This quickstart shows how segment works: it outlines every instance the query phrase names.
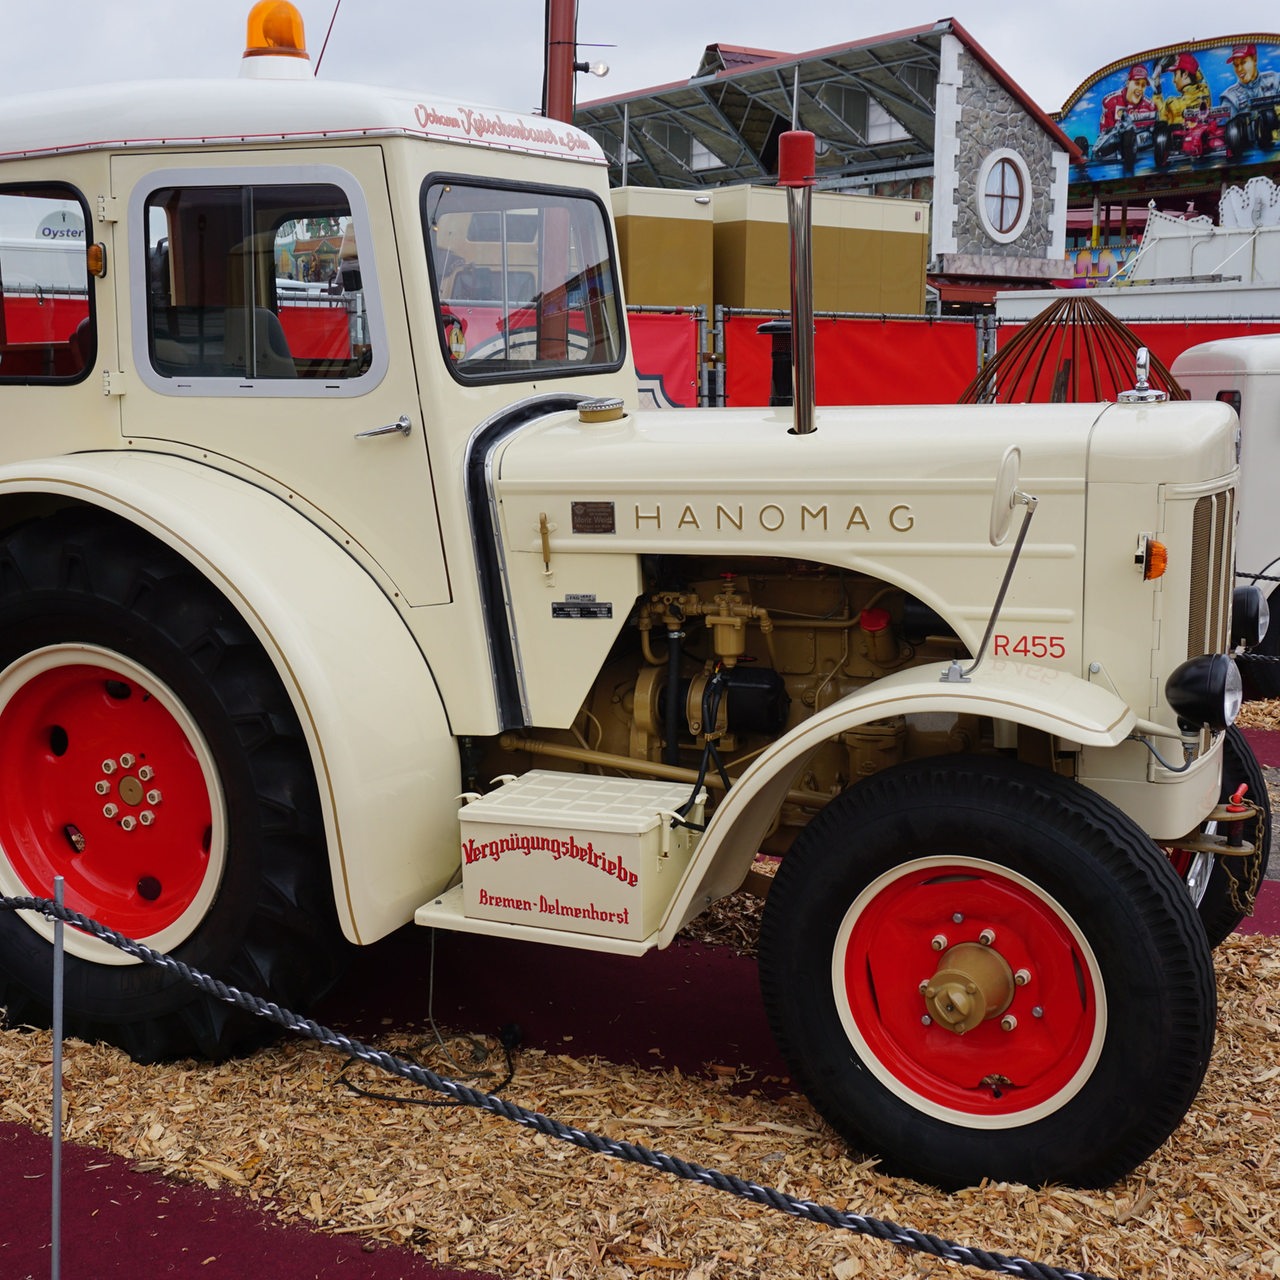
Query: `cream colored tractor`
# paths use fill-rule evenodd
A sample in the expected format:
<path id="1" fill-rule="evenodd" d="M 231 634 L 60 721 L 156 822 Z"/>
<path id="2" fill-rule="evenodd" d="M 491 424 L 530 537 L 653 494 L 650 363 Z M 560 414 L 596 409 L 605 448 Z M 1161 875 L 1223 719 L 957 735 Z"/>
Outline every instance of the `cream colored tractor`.
<path id="1" fill-rule="evenodd" d="M 332 985 L 345 948 L 417 924 L 638 957 L 746 881 L 759 854 L 777 856 L 758 952 L 764 1001 L 783 1052 L 816 1108 L 858 1149 L 943 1186 L 991 1178 L 1106 1184 L 1163 1143 L 1195 1097 L 1214 1041 L 1212 945 L 1247 911 L 1266 848 L 1259 769 L 1232 723 L 1240 697 L 1232 650 L 1259 637 L 1249 591 L 1232 604 L 1238 420 L 1224 403 L 1163 403 L 1140 388 L 1123 403 L 1055 406 L 638 411 L 601 152 L 587 135 L 548 119 L 314 79 L 297 35 L 253 41 L 238 79 L 64 90 L 0 107 L 0 895 L 49 897 L 62 876 L 68 906 L 226 981 L 303 1011 Z M 228 1055 L 256 1042 L 255 1022 L 72 930 L 65 980 L 68 1031 L 117 1043 L 139 1059 Z M 14 1024 L 48 1017 L 53 928 L 43 916 L 0 911 L 0 1001 Z"/>

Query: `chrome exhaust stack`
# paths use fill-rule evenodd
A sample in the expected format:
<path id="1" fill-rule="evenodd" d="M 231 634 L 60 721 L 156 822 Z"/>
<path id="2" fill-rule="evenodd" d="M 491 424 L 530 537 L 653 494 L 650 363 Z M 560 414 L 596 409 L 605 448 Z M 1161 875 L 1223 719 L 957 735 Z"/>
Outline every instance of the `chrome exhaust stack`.
<path id="1" fill-rule="evenodd" d="M 791 434 L 806 434 L 814 432 L 814 332 L 811 234 L 812 224 L 812 191 L 816 178 L 815 136 L 811 131 L 793 130 L 781 134 L 779 141 L 779 185 L 787 188 L 790 235 L 791 352 L 794 423 Z"/>

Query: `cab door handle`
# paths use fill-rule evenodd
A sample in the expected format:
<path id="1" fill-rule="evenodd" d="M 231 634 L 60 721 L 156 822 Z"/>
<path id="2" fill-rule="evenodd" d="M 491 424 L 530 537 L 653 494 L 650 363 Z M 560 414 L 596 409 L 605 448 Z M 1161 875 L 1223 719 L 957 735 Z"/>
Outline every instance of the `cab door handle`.
<path id="1" fill-rule="evenodd" d="M 406 437 L 411 433 L 412 425 L 410 418 L 406 415 L 401 415 L 397 422 L 359 432 L 354 436 L 357 440 L 375 438 L 395 434 L 399 434 Z"/>

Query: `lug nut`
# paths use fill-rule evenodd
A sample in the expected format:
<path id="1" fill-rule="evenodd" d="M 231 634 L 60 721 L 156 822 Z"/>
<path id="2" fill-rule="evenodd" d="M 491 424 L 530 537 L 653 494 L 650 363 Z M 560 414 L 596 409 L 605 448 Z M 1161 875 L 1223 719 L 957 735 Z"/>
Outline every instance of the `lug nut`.
<path id="1" fill-rule="evenodd" d="M 1023 968 L 1015 971 L 1014 978 L 1016 985 L 1020 986 L 1024 986 L 1028 984 L 1031 978 L 1030 972 L 1027 969 Z"/>
<path id="2" fill-rule="evenodd" d="M 125 769 L 131 768 L 135 761 L 135 756 L 130 753 L 123 753 L 119 759 L 120 766 Z"/>
<path id="3" fill-rule="evenodd" d="M 154 775 L 154 769 L 150 766 L 144 765 L 137 770 L 137 775 L 140 780 L 145 782 L 150 780 Z"/>
<path id="4" fill-rule="evenodd" d="M 117 805 L 109 802 L 103 806 L 102 812 L 104 817 L 108 819 L 114 818 L 117 814 L 119 810 Z"/>
<path id="5" fill-rule="evenodd" d="M 149 826 L 154 822 L 155 818 L 153 811 L 149 810 L 142 810 L 138 816 L 138 821 L 144 826 Z"/>
<path id="6" fill-rule="evenodd" d="M 115 761 L 111 759 L 107 759 L 102 762 L 101 769 L 102 773 L 110 775 L 116 771 L 117 765 Z"/>
<path id="7" fill-rule="evenodd" d="M 993 929 L 987 928 L 980 933 L 978 941 L 981 945 L 989 947 L 994 943 L 996 935 Z"/>
<path id="8" fill-rule="evenodd" d="M 131 815 L 127 815 L 121 819 L 120 826 L 126 832 L 131 831 L 137 826 L 137 819 Z"/>
<path id="9" fill-rule="evenodd" d="M 931 942 L 932 949 L 939 952 L 945 950 L 948 944 L 947 936 L 939 934 L 934 937 Z"/>
<path id="10" fill-rule="evenodd" d="M 100 779 L 95 785 L 95 790 L 98 795 L 105 795 L 109 793 L 110 789 L 110 783 L 105 779 Z"/>
<path id="11" fill-rule="evenodd" d="M 1008 1014 L 1001 1019 L 1001 1027 L 1003 1031 L 1009 1032 L 1013 1031 L 1017 1025 L 1017 1020 L 1015 1016 Z"/>
<path id="12" fill-rule="evenodd" d="M 154 805 L 160 803 L 162 798 L 162 793 L 157 789 L 151 789 L 146 794 L 147 803 Z"/>

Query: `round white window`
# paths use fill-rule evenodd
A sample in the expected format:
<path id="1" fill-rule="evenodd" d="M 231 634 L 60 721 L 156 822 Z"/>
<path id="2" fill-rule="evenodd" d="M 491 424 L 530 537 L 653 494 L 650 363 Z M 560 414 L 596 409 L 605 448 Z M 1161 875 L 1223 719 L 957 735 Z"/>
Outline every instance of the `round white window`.
<path id="1" fill-rule="evenodd" d="M 976 194 L 978 212 L 983 228 L 992 239 L 999 243 L 1009 243 L 1017 239 L 1025 228 L 1030 213 L 1031 197 L 1030 173 L 1021 156 L 1013 149 L 1003 148 L 988 154 L 979 171 Z"/>

